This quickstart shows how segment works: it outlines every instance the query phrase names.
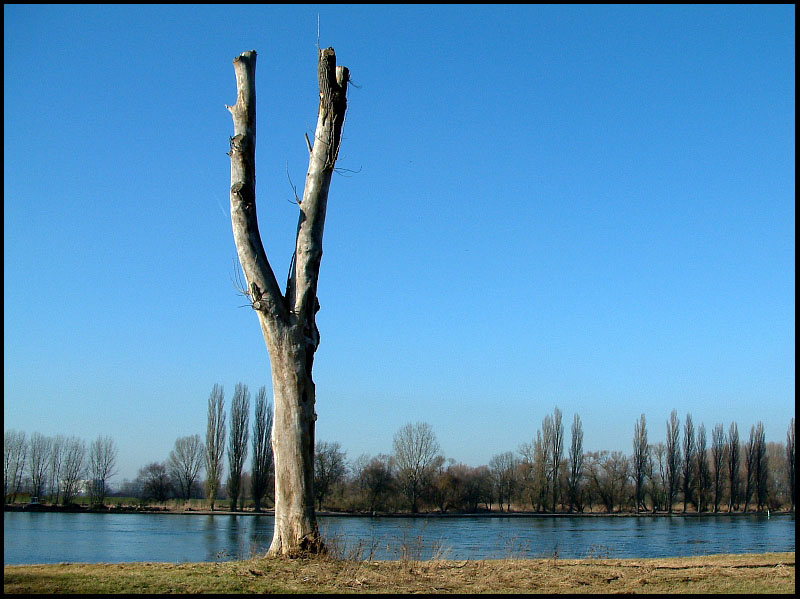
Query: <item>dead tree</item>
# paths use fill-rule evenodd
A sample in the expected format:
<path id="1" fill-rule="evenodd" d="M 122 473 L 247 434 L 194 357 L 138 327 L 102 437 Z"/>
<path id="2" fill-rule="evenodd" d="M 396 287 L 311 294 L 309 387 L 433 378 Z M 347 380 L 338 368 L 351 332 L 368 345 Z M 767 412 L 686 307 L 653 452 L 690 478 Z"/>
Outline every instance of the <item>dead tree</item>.
<path id="1" fill-rule="evenodd" d="M 230 139 L 231 180 L 230 199 L 233 234 L 246 285 L 245 292 L 258 318 L 271 363 L 274 409 L 272 442 L 275 466 L 275 528 L 269 554 L 291 556 L 324 551 L 314 512 L 313 467 L 315 440 L 315 388 L 312 376 L 313 357 L 321 338 L 314 319 L 318 310 L 317 283 L 322 253 L 322 241 L 329 186 L 337 157 L 346 110 L 346 94 L 349 72 L 346 67 L 337 67 L 334 49 L 328 48 L 318 52 L 319 108 L 313 146 L 308 140 L 309 164 L 302 198 L 295 247 L 285 293 L 282 292 L 264 251 L 258 228 L 255 198 L 256 101 L 255 86 L 256 51 L 244 52 L 233 61 L 237 84 L 237 99 L 235 105 L 227 107 L 233 116 L 234 134 Z"/>

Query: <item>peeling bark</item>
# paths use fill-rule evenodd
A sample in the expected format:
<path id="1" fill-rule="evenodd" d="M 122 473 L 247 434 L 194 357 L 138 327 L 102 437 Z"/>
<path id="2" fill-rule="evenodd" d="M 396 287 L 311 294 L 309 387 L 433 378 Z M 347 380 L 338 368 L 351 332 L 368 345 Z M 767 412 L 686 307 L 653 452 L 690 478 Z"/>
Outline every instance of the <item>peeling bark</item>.
<path id="1" fill-rule="evenodd" d="M 317 126 L 313 145 L 309 143 L 309 163 L 300 211 L 294 255 L 285 295 L 281 291 L 265 254 L 258 229 L 255 201 L 255 142 L 256 138 L 255 51 L 245 52 L 234 60 L 237 85 L 236 105 L 227 107 L 233 116 L 234 136 L 230 138 L 231 180 L 230 196 L 233 236 L 247 285 L 246 292 L 258 317 L 271 362 L 274 402 L 274 419 L 272 441 L 275 469 L 275 529 L 269 555 L 294 556 L 325 551 L 314 514 L 313 471 L 315 420 L 315 388 L 312 376 L 313 357 L 321 339 L 314 319 L 318 310 L 317 283 L 322 253 L 322 242 L 328 191 L 339 148 L 346 109 L 346 94 L 349 72 L 346 67 L 337 67 L 333 48 L 319 51 L 318 72 L 320 95 Z"/>

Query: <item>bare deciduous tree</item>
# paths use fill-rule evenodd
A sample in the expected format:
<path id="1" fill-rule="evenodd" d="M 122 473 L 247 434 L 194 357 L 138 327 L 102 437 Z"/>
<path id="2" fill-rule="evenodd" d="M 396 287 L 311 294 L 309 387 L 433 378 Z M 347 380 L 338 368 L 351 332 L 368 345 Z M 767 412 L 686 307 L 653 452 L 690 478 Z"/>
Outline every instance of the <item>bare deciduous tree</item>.
<path id="1" fill-rule="evenodd" d="M 735 421 L 730 424 L 727 442 L 726 458 L 727 462 L 729 486 L 729 512 L 739 508 L 740 474 L 741 459 L 738 426 Z"/>
<path id="2" fill-rule="evenodd" d="M 790 497 L 790 492 L 787 485 L 787 478 L 785 458 L 785 444 L 782 442 L 766 442 L 766 458 L 765 462 L 766 468 L 766 495 L 764 499 L 764 506 L 771 511 L 778 511 L 784 506 L 789 507 Z"/>
<path id="3" fill-rule="evenodd" d="M 156 502 L 163 503 L 169 498 L 172 492 L 172 482 L 170 478 L 165 464 L 157 462 L 152 462 L 141 468 L 136 479 L 140 489 L 140 498 L 143 502 L 151 500 Z"/>
<path id="4" fill-rule="evenodd" d="M 224 391 L 220 385 L 215 384 L 208 400 L 208 411 L 205 460 L 206 474 L 206 496 L 210 503 L 210 508 L 213 512 L 221 478 L 223 466 L 222 458 L 224 453 L 226 432 L 224 405 Z"/>
<path id="5" fill-rule="evenodd" d="M 544 509 L 546 510 L 550 507 L 548 504 L 548 499 L 555 496 L 555 491 L 552 486 L 556 484 L 553 478 L 553 455 L 554 439 L 555 433 L 553 416 L 548 414 L 543 420 L 541 431 L 542 432 L 541 441 L 543 445 L 542 461 L 542 473 L 544 477 L 542 489 Z M 536 449 L 536 442 L 534 442 L 534 449 Z"/>
<path id="6" fill-rule="evenodd" d="M 552 420 L 552 431 L 550 439 L 551 442 L 549 450 L 551 461 L 550 469 L 552 484 L 552 512 L 556 511 L 558 501 L 560 497 L 560 469 L 563 452 L 563 445 L 564 431 L 562 421 L 562 413 L 556 406 Z"/>
<path id="7" fill-rule="evenodd" d="M 681 473 L 682 479 L 683 503 L 683 512 L 686 512 L 688 503 L 693 500 L 694 491 L 696 487 L 695 465 L 696 442 L 693 422 L 691 414 L 687 414 L 684 426 L 683 447 L 683 457 Z"/>
<path id="8" fill-rule="evenodd" d="M 754 479 L 757 507 L 757 511 L 762 511 L 765 507 L 767 503 L 769 476 L 769 467 L 764 426 L 760 420 L 755 427 L 755 468 Z"/>
<path id="9" fill-rule="evenodd" d="M 53 440 L 49 465 L 49 484 L 52 504 L 56 504 L 60 501 L 61 485 L 61 472 L 66 442 L 66 438 L 62 435 L 57 435 Z"/>
<path id="10" fill-rule="evenodd" d="M 460 494 L 461 504 L 464 510 L 470 512 L 477 512 L 480 501 L 487 502 L 490 494 L 491 481 L 487 466 L 481 466 L 473 468 L 464 466 L 462 493 Z"/>
<path id="11" fill-rule="evenodd" d="M 47 478 L 47 471 L 50 455 L 52 448 L 52 439 L 37 432 L 33 432 L 30 437 L 28 455 L 28 470 L 31 483 L 30 493 L 32 497 L 39 497 L 43 496 Z"/>
<path id="12" fill-rule="evenodd" d="M 503 505 L 504 501 L 506 505 L 506 511 L 510 511 L 510 505 L 517 487 L 517 470 L 518 462 L 511 451 L 494 455 L 491 459 L 488 465 L 500 509 L 503 510 Z"/>
<path id="13" fill-rule="evenodd" d="M 476 482 L 475 469 L 461 463 L 457 463 L 449 458 L 447 467 L 442 467 L 433 482 L 434 496 L 441 513 L 445 513 L 451 507 L 467 512 L 475 512 L 481 499 L 480 490 Z"/>
<path id="14" fill-rule="evenodd" d="M 231 511 L 236 511 L 241 489 L 242 472 L 248 449 L 249 421 L 249 392 L 246 385 L 237 383 L 231 405 L 230 432 L 228 450 L 228 463 L 229 469 L 227 490 L 229 495 Z"/>
<path id="15" fill-rule="evenodd" d="M 309 164 L 300 209 L 295 248 L 285 294 L 281 290 L 263 247 L 258 228 L 255 199 L 256 106 L 255 81 L 256 52 L 248 50 L 233 60 L 238 89 L 236 104 L 227 108 L 233 116 L 234 134 L 230 139 L 231 178 L 230 199 L 233 234 L 246 285 L 244 291 L 256 312 L 269 354 L 273 381 L 274 419 L 272 442 L 275 464 L 275 527 L 269 555 L 294 555 L 324 551 L 314 512 L 313 467 L 315 440 L 315 388 L 312 376 L 313 359 L 320 340 L 315 318 L 318 309 L 317 284 L 322 253 L 322 241 L 329 188 L 339 149 L 347 104 L 346 95 L 349 73 L 346 67 L 337 67 L 334 49 L 319 49 L 318 59 L 319 107 L 313 146 L 309 141 Z"/>
<path id="16" fill-rule="evenodd" d="M 634 430 L 632 463 L 633 469 L 635 494 L 634 492 L 634 498 L 637 514 L 641 508 L 647 509 L 644 503 L 644 488 L 649 457 L 648 453 L 649 449 L 646 426 L 645 415 L 641 414 L 639 419 L 635 424 Z"/>
<path id="17" fill-rule="evenodd" d="M 550 493 L 550 488 L 551 474 L 548 467 L 549 461 L 549 453 L 550 441 L 552 434 L 552 427 L 551 418 L 548 414 L 543 421 L 541 430 L 537 431 L 537 435 L 532 444 L 531 453 L 532 462 L 534 470 L 533 475 L 534 487 L 535 509 L 538 511 L 547 510 L 547 500 Z"/>
<path id="18" fill-rule="evenodd" d="M 722 499 L 725 461 L 726 439 L 723 424 L 719 423 L 712 428 L 712 444 L 711 448 L 712 456 L 713 471 L 714 512 L 717 513 Z"/>
<path id="19" fill-rule="evenodd" d="M 20 489 L 25 469 L 28 445 L 26 441 L 26 433 L 23 431 L 9 430 L 11 431 L 4 431 L 4 504 L 10 502 L 14 502 Z"/>
<path id="20" fill-rule="evenodd" d="M 571 431 L 571 443 L 569 451 L 569 455 L 570 469 L 567 480 L 569 509 L 570 513 L 575 507 L 579 511 L 583 511 L 581 492 L 581 488 L 583 476 L 583 433 L 581 420 L 578 414 L 576 413 L 573 420 Z"/>
<path id="21" fill-rule="evenodd" d="M 316 443 L 314 466 L 315 471 L 314 478 L 314 490 L 320 511 L 323 502 L 334 486 L 343 480 L 347 471 L 346 456 L 338 442 L 326 442 L 322 441 Z"/>
<path id="22" fill-rule="evenodd" d="M 171 478 L 177 486 L 182 498 L 186 500 L 190 499 L 204 461 L 204 447 L 200 435 L 195 434 L 178 438 L 167 460 L 167 469 Z"/>
<path id="23" fill-rule="evenodd" d="M 89 453 L 89 464 L 90 494 L 92 504 L 103 504 L 107 491 L 107 485 L 110 478 L 115 474 L 116 461 L 118 452 L 116 447 L 112 438 L 108 436 L 100 436 L 90 444 Z"/>
<path id="24" fill-rule="evenodd" d="M 270 441 L 273 420 L 272 407 L 268 405 L 266 387 L 261 386 L 256 396 L 253 429 L 253 453 L 251 475 L 251 490 L 254 502 L 254 511 L 259 512 L 263 501 L 273 479 L 273 456 Z"/>
<path id="25" fill-rule="evenodd" d="M 428 423 L 421 422 L 414 424 L 409 423 L 399 430 L 394 437 L 393 446 L 399 482 L 409 502 L 412 513 L 417 513 L 420 496 L 432 473 L 431 468 L 440 450 L 437 440 L 432 428 Z"/>
<path id="26" fill-rule="evenodd" d="M 592 452 L 587 455 L 588 460 L 587 471 L 591 486 L 604 505 L 608 513 L 613 512 L 615 505 L 621 506 L 625 492 L 626 482 L 630 473 L 630 464 L 628 459 L 622 452 L 610 452 L 605 450 L 598 452 Z"/>
<path id="27" fill-rule="evenodd" d="M 704 424 L 700 423 L 697 432 L 695 467 L 697 494 L 697 511 L 702 512 L 706 510 L 708 499 L 708 492 L 711 486 L 711 482 L 707 450 L 707 438 Z"/>
<path id="28" fill-rule="evenodd" d="M 536 485 L 536 465 L 534 461 L 534 443 L 526 443 L 521 445 L 518 451 L 520 455 L 519 462 L 521 494 L 529 500 L 532 509 L 536 508 L 536 500 L 538 492 Z M 538 431 L 538 435 L 542 434 Z"/>
<path id="29" fill-rule="evenodd" d="M 755 484 L 757 449 L 756 428 L 753 424 L 751 427 L 749 438 L 745 445 L 745 479 L 744 502 L 744 512 L 748 512 L 749 503 L 752 496 Z"/>
<path id="30" fill-rule="evenodd" d="M 681 461 L 679 440 L 680 430 L 680 426 L 676 410 L 673 410 L 667 423 L 666 444 L 666 459 L 667 481 L 666 495 L 667 509 L 668 513 L 672 514 L 674 500 L 679 486 L 680 474 L 679 470 Z"/>
<path id="31" fill-rule="evenodd" d="M 390 456 L 384 454 L 380 454 L 371 458 L 365 456 L 364 465 L 358 469 L 358 483 L 362 491 L 366 494 L 369 512 L 373 512 L 377 509 L 382 497 L 391 491 L 394 482 L 393 461 Z"/>
<path id="32" fill-rule="evenodd" d="M 648 466 L 650 485 L 650 494 L 653 501 L 653 514 L 660 509 L 664 509 L 666 502 L 667 477 L 666 458 L 667 453 L 666 446 L 663 442 L 650 445 L 650 462 Z"/>
<path id="33" fill-rule="evenodd" d="M 65 440 L 61 475 L 62 497 L 62 504 L 69 505 L 79 492 L 79 486 L 86 470 L 85 465 L 85 459 L 86 447 L 84 441 L 76 437 L 71 437 Z"/>

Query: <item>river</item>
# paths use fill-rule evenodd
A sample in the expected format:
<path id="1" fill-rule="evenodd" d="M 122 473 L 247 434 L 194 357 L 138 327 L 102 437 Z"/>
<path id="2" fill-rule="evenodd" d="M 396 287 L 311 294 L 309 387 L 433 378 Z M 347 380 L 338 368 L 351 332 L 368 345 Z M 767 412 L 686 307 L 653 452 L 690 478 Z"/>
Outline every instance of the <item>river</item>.
<path id="1" fill-rule="evenodd" d="M 558 557 L 563 558 L 635 558 L 692 556 L 726 553 L 756 553 L 795 551 L 795 514 L 771 516 L 762 515 L 686 517 L 518 517 L 486 516 L 397 518 L 389 517 L 319 517 L 320 530 L 330 545 L 346 555 L 377 559 L 473 559 Z M 267 550 L 273 533 L 273 516 L 265 515 L 98 514 L 94 513 L 4 512 L 4 565 L 44 563 L 201 562 L 246 558 Z"/>

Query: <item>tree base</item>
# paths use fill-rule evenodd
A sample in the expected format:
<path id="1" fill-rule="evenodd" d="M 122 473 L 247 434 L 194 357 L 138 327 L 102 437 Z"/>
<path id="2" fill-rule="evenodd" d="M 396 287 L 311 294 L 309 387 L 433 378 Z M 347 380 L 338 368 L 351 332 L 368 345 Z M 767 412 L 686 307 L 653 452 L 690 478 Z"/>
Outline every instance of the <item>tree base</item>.
<path id="1" fill-rule="evenodd" d="M 304 537 L 295 547 L 286 547 L 282 543 L 277 546 L 271 546 L 266 556 L 269 558 L 279 558 L 298 559 L 316 557 L 322 557 L 328 555 L 328 549 L 319 536 L 315 538 Z"/>

